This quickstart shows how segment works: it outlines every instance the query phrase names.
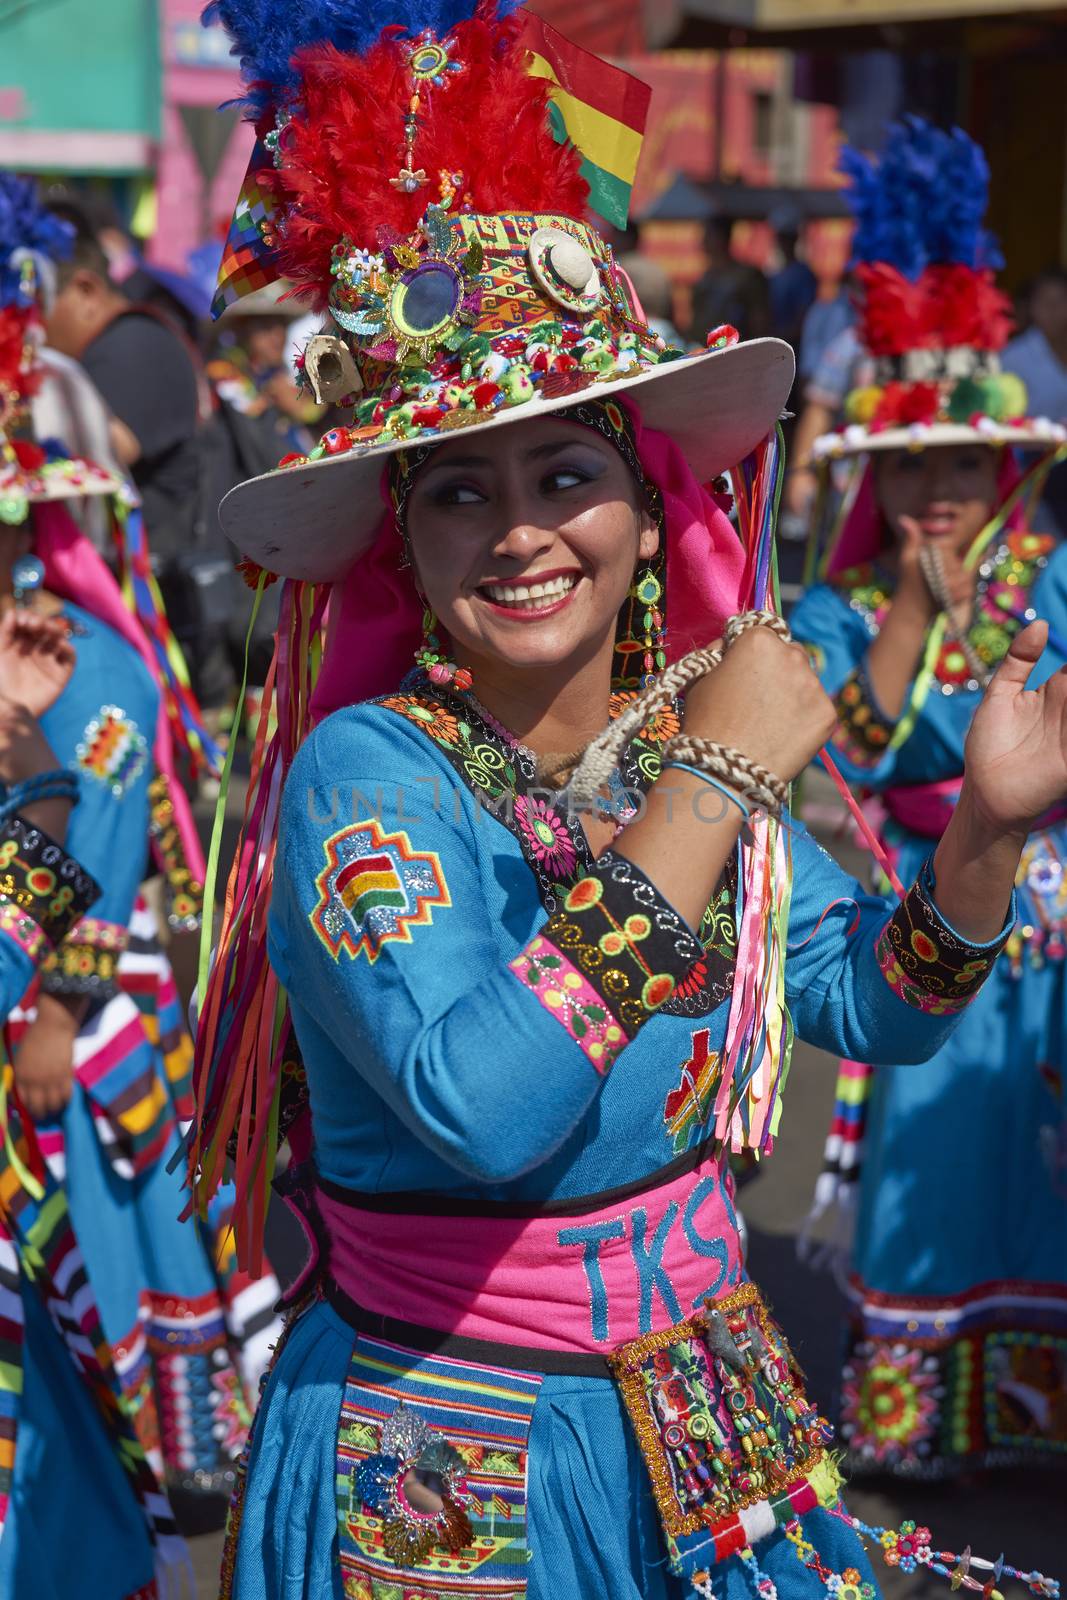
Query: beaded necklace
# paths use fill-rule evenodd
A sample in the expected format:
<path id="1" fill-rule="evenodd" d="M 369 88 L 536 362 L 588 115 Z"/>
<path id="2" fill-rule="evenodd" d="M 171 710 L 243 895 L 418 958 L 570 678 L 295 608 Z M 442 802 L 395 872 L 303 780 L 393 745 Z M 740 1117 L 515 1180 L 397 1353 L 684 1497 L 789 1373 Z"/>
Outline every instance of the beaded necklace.
<path id="1" fill-rule="evenodd" d="M 991 671 L 1004 659 L 1016 634 L 1037 615 L 1029 603 L 1029 593 L 1048 560 L 1055 538 L 1018 531 L 1010 533 L 978 567 L 976 593 L 965 639 L 977 658 Z M 875 563 L 844 572 L 835 580 L 836 586 L 847 592 L 849 606 L 862 617 L 872 638 L 877 637 L 891 602 L 895 585 L 894 576 Z M 942 695 L 982 689 L 957 641 L 946 638 L 933 671 Z"/>

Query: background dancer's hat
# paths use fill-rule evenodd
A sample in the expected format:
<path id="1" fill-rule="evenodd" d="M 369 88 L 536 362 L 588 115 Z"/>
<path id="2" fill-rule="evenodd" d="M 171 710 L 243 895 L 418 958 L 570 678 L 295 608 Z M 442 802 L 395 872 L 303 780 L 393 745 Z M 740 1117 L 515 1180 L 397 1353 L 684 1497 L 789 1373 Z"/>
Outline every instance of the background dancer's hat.
<path id="1" fill-rule="evenodd" d="M 772 428 L 790 391 L 794 367 L 790 347 L 771 339 L 739 344 L 734 329 L 715 330 L 709 349 L 690 356 L 667 347 L 648 328 L 608 245 L 584 218 L 588 206 L 622 224 L 648 99 L 646 86 L 588 55 L 506 0 L 379 0 L 378 5 L 273 5 L 270 0 L 215 0 L 204 15 L 221 19 L 238 43 L 258 137 L 222 261 L 217 309 L 283 275 L 326 322 L 304 353 L 301 376 L 322 402 L 351 404 L 351 424 L 330 430 L 314 450 L 232 490 L 221 506 L 222 527 L 243 553 L 273 573 L 318 581 L 338 579 L 371 544 L 381 519 L 380 476 L 388 455 L 461 429 L 473 432 L 624 391 L 638 402 L 645 425 L 672 437 L 702 483 L 741 460 Z"/>
<path id="2" fill-rule="evenodd" d="M 988 201 L 988 167 L 980 147 L 958 128 L 947 133 L 915 117 L 891 127 L 882 156 L 877 160 L 846 146 L 840 164 L 850 181 L 849 201 L 856 218 L 852 268 L 860 286 L 858 334 L 876 363 L 875 382 L 852 390 L 845 402 L 846 426 L 815 441 L 814 456 L 825 459 L 881 450 L 976 442 L 1048 449 L 1067 439 L 1067 431 L 1055 421 L 1028 416 L 1025 385 L 1016 375 L 1000 371 L 998 355 L 1012 332 L 1011 304 L 995 283 L 995 272 L 1003 263 L 995 240 L 983 227 Z"/>
<path id="3" fill-rule="evenodd" d="M 73 229 L 41 207 L 34 182 L 0 170 L 0 521 L 13 526 L 25 521 L 30 504 L 117 492 L 121 485 L 110 473 L 93 463 L 68 456 L 61 448 L 41 447 L 28 437 L 31 404 L 43 378 L 38 352 L 44 341 L 42 311 L 56 290 L 56 262 L 71 254 Z"/>

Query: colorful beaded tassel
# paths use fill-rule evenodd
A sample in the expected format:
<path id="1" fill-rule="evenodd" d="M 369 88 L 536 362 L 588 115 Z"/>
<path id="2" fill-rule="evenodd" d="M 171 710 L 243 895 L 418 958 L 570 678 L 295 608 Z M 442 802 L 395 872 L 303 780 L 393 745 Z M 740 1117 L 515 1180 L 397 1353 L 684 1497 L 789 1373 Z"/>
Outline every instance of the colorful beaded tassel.
<path id="1" fill-rule="evenodd" d="M 415 653 L 415 662 L 426 674 L 431 683 L 438 687 L 450 687 L 459 692 L 469 690 L 473 682 L 472 674 L 446 657 L 436 630 L 436 619 L 432 610 L 426 609 L 423 618 L 423 641 Z"/>

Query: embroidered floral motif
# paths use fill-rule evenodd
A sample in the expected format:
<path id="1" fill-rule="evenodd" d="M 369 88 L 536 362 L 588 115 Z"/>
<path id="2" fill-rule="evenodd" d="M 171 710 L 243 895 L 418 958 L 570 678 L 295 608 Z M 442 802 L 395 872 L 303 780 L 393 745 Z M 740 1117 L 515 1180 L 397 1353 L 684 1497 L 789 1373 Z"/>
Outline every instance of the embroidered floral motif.
<path id="1" fill-rule="evenodd" d="M 17 816 L 0 833 L 0 898 L 32 918 L 52 944 L 58 945 L 99 896 L 100 888 L 93 878 L 42 831 L 32 827 Z"/>
<path id="2" fill-rule="evenodd" d="M 128 931 L 124 926 L 85 916 L 74 927 L 58 949 L 51 953 L 42 966 L 42 988 L 51 993 L 90 994 L 97 998 L 106 998 L 118 992 L 117 975 L 119 960 L 128 943 Z"/>
<path id="3" fill-rule="evenodd" d="M 656 713 L 652 721 L 640 730 L 638 737 L 650 743 L 661 746 L 681 731 L 681 719 L 677 710 L 672 706 L 662 708 Z M 620 691 L 611 695 L 609 705 L 612 718 L 617 717 L 636 696 L 636 691 Z"/>
<path id="4" fill-rule="evenodd" d="M 676 1155 L 681 1154 L 703 1134 L 719 1077 L 719 1053 L 709 1051 L 710 1032 L 706 1028 L 693 1032 L 691 1056 L 682 1064 L 680 1083 L 666 1097 L 663 1116 Z"/>
<path id="5" fill-rule="evenodd" d="M 962 940 L 943 923 L 933 903 L 931 872 L 929 862 L 879 935 L 876 950 L 877 962 L 888 984 L 907 1004 L 928 1014 L 941 1015 L 961 1010 L 973 997 L 988 976 L 1011 931 L 1010 924 L 996 943 L 979 947 Z"/>
<path id="6" fill-rule="evenodd" d="M 374 818 L 345 827 L 323 842 L 326 864 L 315 879 L 319 898 L 309 920 L 335 961 L 343 951 L 353 960 L 362 952 L 374 963 L 383 944 L 391 940 L 411 943 L 411 928 L 431 923 L 434 908 L 450 907 L 452 903 L 437 853 L 414 851 L 405 832 L 385 833 Z"/>
<path id="7" fill-rule="evenodd" d="M 566 1029 L 599 1073 L 606 1073 L 627 1041 L 623 1030 L 597 990 L 548 939 L 536 935 L 510 964 L 510 970 L 537 994 L 541 1003 Z"/>
<path id="8" fill-rule="evenodd" d="M 583 972 L 630 1038 L 671 995 L 678 977 L 684 975 L 701 953 L 699 942 L 645 876 L 625 858 L 607 850 L 598 859 L 594 869 L 569 889 L 560 911 L 551 915 L 543 933 Z"/>
<path id="9" fill-rule="evenodd" d="M 117 706 L 106 704 L 90 722 L 76 750 L 78 766 L 90 776 L 105 784 L 117 796 L 123 795 L 145 769 L 148 759 L 148 745 L 136 724 Z"/>
<path id="10" fill-rule="evenodd" d="M 178 930 L 191 931 L 199 927 L 203 910 L 203 886 L 194 876 L 188 864 L 175 816 L 168 776 L 164 773 L 156 773 L 149 786 L 150 830 L 155 854 L 164 873 L 167 919 L 170 926 Z"/>
<path id="11" fill-rule="evenodd" d="M 543 800 L 520 794 L 515 798 L 514 807 L 516 820 L 530 852 L 557 881 L 572 876 L 577 864 L 577 852 L 565 825 L 554 808 Z"/>
<path id="12" fill-rule="evenodd" d="M 847 679 L 835 699 L 838 722 L 831 737 L 832 743 L 856 766 L 874 766 L 881 760 L 891 741 L 894 725 L 878 707 L 865 670 L 861 664 Z"/>
<path id="13" fill-rule="evenodd" d="M 28 957 L 36 964 L 46 957 L 52 948 L 47 938 L 33 918 L 8 901 L 0 900 L 0 932 L 19 946 Z"/>
<path id="14" fill-rule="evenodd" d="M 435 743 L 465 784 L 493 808 L 494 815 L 516 838 L 536 880 L 542 905 L 554 914 L 578 874 L 591 872 L 595 864 L 579 816 L 573 813 L 562 814 L 538 788 L 538 772 L 527 751 L 506 741 L 463 696 L 432 689 L 422 672 L 410 673 L 400 692 L 376 702 L 407 719 Z M 663 1009 L 674 1015 L 705 1016 L 730 994 L 736 950 L 734 907 L 736 892 L 736 861 L 731 860 L 712 902 L 706 907 L 699 934 L 704 953 L 683 977 Z M 645 793 L 661 772 L 661 751 L 656 737 L 669 737 L 677 711 L 662 711 L 653 724 L 630 743 L 621 768 L 623 785 L 629 793 Z M 630 689 L 620 689 L 611 697 L 614 715 L 633 695 Z M 618 661 L 628 662 L 626 628 L 617 646 Z"/>
<path id="15" fill-rule="evenodd" d="M 428 699 L 421 699 L 413 695 L 398 695 L 388 697 L 378 702 L 387 709 L 395 711 L 404 716 L 421 728 L 436 743 L 452 748 L 457 747 L 462 741 L 459 721 L 438 702 Z"/>
<path id="16" fill-rule="evenodd" d="M 703 954 L 677 983 L 674 993 L 662 1008 L 666 1014 L 696 1017 L 707 1015 L 725 1001 L 731 993 L 736 956 L 737 938 L 735 907 L 737 888 L 737 855 L 728 861 L 722 880 L 705 910 L 698 935 Z"/>
<path id="17" fill-rule="evenodd" d="M 845 1367 L 842 1394 L 841 1433 L 851 1451 L 880 1464 L 916 1460 L 929 1449 L 937 1418 L 939 1389 L 937 1361 L 920 1350 L 878 1341 L 858 1345 L 849 1364 Z"/>

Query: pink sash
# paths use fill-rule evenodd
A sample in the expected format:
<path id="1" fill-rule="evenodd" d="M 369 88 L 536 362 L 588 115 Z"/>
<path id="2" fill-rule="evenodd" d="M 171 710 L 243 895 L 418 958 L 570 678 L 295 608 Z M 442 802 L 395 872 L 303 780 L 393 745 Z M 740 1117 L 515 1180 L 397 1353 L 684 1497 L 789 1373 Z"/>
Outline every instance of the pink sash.
<path id="1" fill-rule="evenodd" d="M 643 1334 L 668 1328 L 690 1315 L 706 1297 L 725 1296 L 742 1278 L 742 1262 L 729 1173 L 711 1161 L 653 1189 L 576 1214 L 516 1216 L 488 1205 L 473 1214 L 411 1214 L 360 1209 L 333 1184 L 317 1187 L 314 1198 L 328 1241 L 328 1273 L 344 1294 L 366 1311 L 467 1338 L 565 1352 L 604 1353 Z"/>
<path id="2" fill-rule="evenodd" d="M 958 777 L 924 784 L 894 786 L 885 790 L 882 798 L 888 815 L 903 828 L 932 839 L 940 839 L 947 826 L 960 794 L 962 779 Z M 1038 820 L 1032 831 L 1036 833 L 1052 827 L 1067 818 L 1067 807 L 1061 805 L 1052 809 Z"/>

